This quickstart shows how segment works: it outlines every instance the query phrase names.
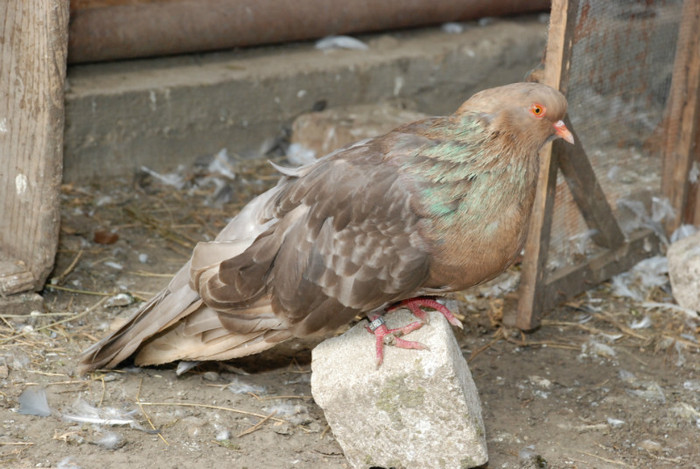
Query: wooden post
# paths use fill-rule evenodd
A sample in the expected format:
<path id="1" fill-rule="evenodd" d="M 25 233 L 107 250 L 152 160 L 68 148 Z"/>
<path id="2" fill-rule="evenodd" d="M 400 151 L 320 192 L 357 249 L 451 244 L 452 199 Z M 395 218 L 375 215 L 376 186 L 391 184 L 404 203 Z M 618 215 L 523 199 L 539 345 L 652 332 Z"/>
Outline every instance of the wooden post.
<path id="1" fill-rule="evenodd" d="M 0 113 L 0 221 L 0 295 L 41 288 L 52 268 L 58 240 L 59 220 L 59 193 L 62 171 L 62 152 L 64 121 L 64 88 L 66 65 L 69 2 L 62 0 L 24 0 L 0 2 Z"/>
<path id="2" fill-rule="evenodd" d="M 538 318 L 532 313 L 541 311 L 544 300 L 545 265 L 547 260 L 554 203 L 558 164 L 550 143 L 540 153 L 540 176 L 525 248 L 525 255 L 522 262 L 520 295 L 516 316 L 508 315 L 503 320 L 509 325 L 514 325 L 523 330 L 530 330 L 537 326 Z M 552 4 L 546 63 L 543 82 L 564 92 L 567 84 L 575 15 L 569 13 L 578 9 L 578 0 L 553 0 Z M 556 146 L 562 142 L 555 141 Z"/>
<path id="3" fill-rule="evenodd" d="M 700 171 L 700 3 L 696 0 L 685 0 L 675 57 L 670 95 L 666 111 L 666 137 L 663 159 L 662 192 L 668 198 L 675 210 L 674 218 L 665 227 L 671 233 L 683 223 L 700 224 L 700 193 L 698 176 L 694 181 L 688 180 L 694 161 Z"/>

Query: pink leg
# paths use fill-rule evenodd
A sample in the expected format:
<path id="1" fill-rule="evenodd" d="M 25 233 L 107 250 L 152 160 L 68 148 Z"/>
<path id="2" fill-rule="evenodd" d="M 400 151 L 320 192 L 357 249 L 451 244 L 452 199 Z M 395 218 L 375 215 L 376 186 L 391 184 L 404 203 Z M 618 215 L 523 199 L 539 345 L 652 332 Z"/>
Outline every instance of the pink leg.
<path id="1" fill-rule="evenodd" d="M 439 312 L 445 316 L 449 323 L 459 328 L 463 328 L 461 322 L 453 315 L 449 309 L 432 298 L 426 297 L 417 297 L 402 301 L 388 308 L 387 311 L 391 311 L 399 308 L 406 307 L 421 321 L 416 321 L 400 328 L 388 329 L 382 317 L 378 315 L 369 318 L 371 321 L 367 328 L 367 330 L 376 336 L 376 344 L 377 368 L 383 363 L 383 350 L 384 344 L 392 345 L 400 348 L 411 349 L 427 349 L 427 346 L 418 342 L 401 339 L 400 336 L 407 334 L 420 328 L 427 322 L 428 318 L 426 312 L 421 308 L 425 307 L 433 309 Z"/>
<path id="2" fill-rule="evenodd" d="M 367 327 L 368 332 L 373 333 L 376 338 L 376 345 L 377 367 L 381 365 L 383 361 L 383 348 L 385 343 L 399 348 L 425 350 L 428 347 L 418 342 L 410 341 L 400 338 L 401 335 L 405 335 L 422 327 L 424 323 L 420 321 L 416 321 L 400 328 L 388 329 L 382 317 L 378 315 L 375 316 Z"/>
<path id="3" fill-rule="evenodd" d="M 429 297 L 417 297 L 405 300 L 404 300 L 389 308 L 388 311 L 404 307 L 408 308 L 413 314 L 424 322 L 427 322 L 427 314 L 421 307 L 425 307 L 433 309 L 443 314 L 450 324 L 461 329 L 464 327 L 461 323 L 453 314 L 449 309 L 434 299 Z"/>

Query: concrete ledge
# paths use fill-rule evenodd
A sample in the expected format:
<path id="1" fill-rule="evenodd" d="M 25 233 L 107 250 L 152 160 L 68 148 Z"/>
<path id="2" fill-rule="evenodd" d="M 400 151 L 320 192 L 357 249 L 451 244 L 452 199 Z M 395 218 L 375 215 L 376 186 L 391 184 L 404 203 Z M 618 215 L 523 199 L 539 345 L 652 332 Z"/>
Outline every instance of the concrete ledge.
<path id="1" fill-rule="evenodd" d="M 545 43 L 546 25 L 535 17 L 496 21 L 484 27 L 473 23 L 460 34 L 447 34 L 438 28 L 360 37 L 370 46 L 367 51 L 341 50 L 324 52 L 314 49 L 312 42 L 203 55 L 76 66 L 68 69 L 64 166 L 64 181 L 71 182 L 130 175 L 143 164 L 162 172 L 224 148 L 243 157 L 258 157 L 276 139 L 285 139 L 292 120 L 300 114 L 320 107 L 370 103 L 392 98 L 412 101 L 418 110 L 430 114 L 449 114 L 476 90 L 520 80 L 540 61 Z"/>

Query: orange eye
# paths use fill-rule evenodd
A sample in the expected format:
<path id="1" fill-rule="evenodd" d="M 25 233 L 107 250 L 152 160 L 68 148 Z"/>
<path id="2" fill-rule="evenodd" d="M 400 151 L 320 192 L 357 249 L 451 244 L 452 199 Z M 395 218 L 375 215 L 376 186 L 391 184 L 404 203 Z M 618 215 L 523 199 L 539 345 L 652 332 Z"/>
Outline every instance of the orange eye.
<path id="1" fill-rule="evenodd" d="M 535 103 L 531 105 L 530 111 L 535 117 L 540 118 L 544 116 L 547 109 L 543 106 Z"/>

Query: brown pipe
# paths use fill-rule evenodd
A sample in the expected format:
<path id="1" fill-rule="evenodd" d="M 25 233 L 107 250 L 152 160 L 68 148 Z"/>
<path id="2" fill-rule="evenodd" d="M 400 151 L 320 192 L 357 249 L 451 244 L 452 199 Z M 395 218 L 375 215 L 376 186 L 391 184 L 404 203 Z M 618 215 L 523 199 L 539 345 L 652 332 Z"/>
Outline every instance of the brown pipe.
<path id="1" fill-rule="evenodd" d="M 482 17 L 524 13 L 549 10 L 551 0 L 344 0 L 340 1 L 318 0 L 71 0 L 68 59 L 72 63 L 167 55 L 225 49 L 235 47 L 319 38 L 333 34 L 346 34 L 396 29 L 455 21 L 464 21 Z"/>

